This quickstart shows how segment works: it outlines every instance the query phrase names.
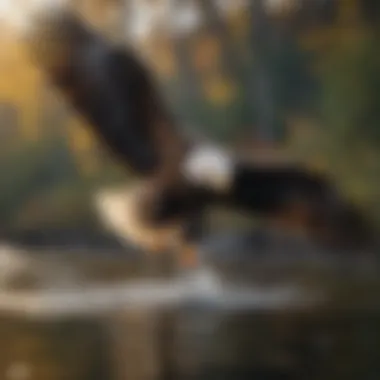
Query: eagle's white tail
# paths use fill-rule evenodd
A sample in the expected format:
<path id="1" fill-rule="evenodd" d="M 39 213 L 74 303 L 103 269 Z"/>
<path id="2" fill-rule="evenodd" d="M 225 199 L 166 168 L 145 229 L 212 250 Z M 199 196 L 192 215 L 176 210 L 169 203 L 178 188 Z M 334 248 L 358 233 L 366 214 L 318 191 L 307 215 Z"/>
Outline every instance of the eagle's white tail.
<path id="1" fill-rule="evenodd" d="M 152 226 L 147 224 L 140 218 L 139 207 L 143 206 L 139 200 L 141 188 L 135 187 L 128 189 L 124 187 L 117 189 L 108 189 L 99 191 L 95 196 L 95 203 L 99 216 L 106 227 L 117 236 L 120 240 L 128 245 L 134 245 L 142 249 L 149 251 L 161 251 L 167 249 L 176 245 L 180 238 L 181 234 L 181 229 L 179 225 Z"/>

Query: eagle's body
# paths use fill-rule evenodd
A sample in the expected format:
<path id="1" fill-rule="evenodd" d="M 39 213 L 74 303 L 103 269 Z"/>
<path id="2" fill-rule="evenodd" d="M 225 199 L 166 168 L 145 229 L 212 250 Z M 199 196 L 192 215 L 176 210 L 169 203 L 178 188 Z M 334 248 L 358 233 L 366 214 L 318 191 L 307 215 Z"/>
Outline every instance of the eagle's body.
<path id="1" fill-rule="evenodd" d="M 132 51 L 116 47 L 101 37 L 70 11 L 56 11 L 51 14 L 40 12 L 36 26 L 30 33 L 28 41 L 38 66 L 64 98 L 87 122 L 101 140 L 142 182 L 133 192 L 103 192 L 97 198 L 97 205 L 110 228 L 119 235 L 136 244 L 149 249 L 169 247 L 175 240 L 189 242 L 196 240 L 199 231 L 194 226 L 211 205 L 219 204 L 273 219 L 283 217 L 295 225 L 305 226 L 311 234 L 319 238 L 327 232 L 333 234 L 335 226 L 340 226 L 345 208 L 326 178 L 315 176 L 296 166 L 252 164 L 243 161 L 222 147 L 188 138 L 181 130 L 172 116 L 165 108 L 149 72 Z M 320 226 L 324 223 L 330 227 L 321 234 Z"/>

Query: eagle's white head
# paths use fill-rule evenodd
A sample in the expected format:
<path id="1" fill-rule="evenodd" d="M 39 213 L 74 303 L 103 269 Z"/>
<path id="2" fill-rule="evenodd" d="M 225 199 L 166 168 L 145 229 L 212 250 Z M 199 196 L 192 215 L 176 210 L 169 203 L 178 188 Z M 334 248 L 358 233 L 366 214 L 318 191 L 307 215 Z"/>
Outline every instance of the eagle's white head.
<path id="1" fill-rule="evenodd" d="M 183 167 L 183 174 L 193 184 L 218 192 L 228 192 L 232 185 L 234 177 L 235 160 L 233 156 L 227 151 L 214 145 L 208 144 L 200 144 L 193 148 L 185 159 Z"/>

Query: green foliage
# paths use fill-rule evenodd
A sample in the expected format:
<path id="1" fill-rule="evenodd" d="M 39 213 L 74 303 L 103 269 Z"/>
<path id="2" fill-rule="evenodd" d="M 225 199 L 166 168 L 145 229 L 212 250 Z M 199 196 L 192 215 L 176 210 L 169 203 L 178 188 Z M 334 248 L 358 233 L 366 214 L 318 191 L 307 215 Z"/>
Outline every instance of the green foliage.
<path id="1" fill-rule="evenodd" d="M 103 166 L 99 172 L 90 177 L 83 176 L 78 173 L 71 153 L 61 137 L 58 136 L 42 140 L 35 144 L 24 144 L 0 163 L 0 170 L 4 173 L 0 180 L 0 210 L 1 222 L 8 227 L 41 228 L 54 225 L 68 227 L 93 227 L 97 224 L 95 216 L 92 197 L 94 190 L 100 187 L 112 186 L 127 179 L 123 169 L 111 164 Z"/>
<path id="2" fill-rule="evenodd" d="M 36 194 L 25 203 L 23 208 L 18 212 L 13 223 L 15 227 L 28 228 L 48 228 L 54 226 L 69 228 L 73 228 L 77 227 L 81 229 L 89 227 L 90 228 L 96 225 L 96 220 L 92 203 L 91 193 L 87 184 L 83 181 L 78 180 L 64 183 L 60 183 L 53 187 L 47 189 Z"/>
<path id="3" fill-rule="evenodd" d="M 353 41 L 334 50 L 325 60 L 322 71 L 321 80 L 321 119 L 325 128 L 324 132 L 325 136 L 323 148 L 325 155 L 329 156 L 333 174 L 340 179 L 353 198 L 357 199 L 368 210 L 372 213 L 373 217 L 380 222 L 380 72 L 380 57 L 376 35 L 367 35 L 366 37 Z"/>
<path id="4" fill-rule="evenodd" d="M 0 180 L 0 213 L 1 223 L 9 224 L 26 202 L 40 192 L 46 192 L 48 189 L 69 178 L 76 178 L 77 174 L 69 152 L 64 141 L 59 135 L 55 137 L 44 139 L 36 143 L 24 143 L 10 155 L 2 159 L 0 163 L 0 169 L 2 173 Z"/>
<path id="5" fill-rule="evenodd" d="M 325 63 L 322 78 L 322 104 L 323 116 L 326 124 L 337 139 L 343 140 L 347 144 L 355 144 L 359 142 L 370 143 L 375 147 L 379 147 L 380 141 L 380 53 L 378 49 L 378 40 L 376 35 L 372 35 L 335 49 Z"/>

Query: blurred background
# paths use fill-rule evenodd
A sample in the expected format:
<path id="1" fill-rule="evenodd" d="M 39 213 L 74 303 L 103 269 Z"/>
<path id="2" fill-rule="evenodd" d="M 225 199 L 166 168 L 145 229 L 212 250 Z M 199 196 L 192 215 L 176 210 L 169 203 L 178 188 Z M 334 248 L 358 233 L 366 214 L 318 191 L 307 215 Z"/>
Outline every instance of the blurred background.
<path id="1" fill-rule="evenodd" d="M 312 169 L 330 172 L 340 187 L 380 228 L 380 56 L 378 44 L 380 33 L 380 1 L 372 0 L 76 0 L 78 11 L 100 31 L 118 43 L 134 45 L 150 65 L 172 110 L 184 125 L 248 155 L 262 154 L 277 159 L 297 159 Z M 335 295 L 328 308 L 311 313 L 292 309 L 234 314 L 188 310 L 180 315 L 125 311 L 121 302 L 117 315 L 47 318 L 42 311 L 39 318 L 26 319 L 28 308 L 35 313 L 49 302 L 33 301 L 0 292 L 0 379 L 20 380 L 187 379 L 341 379 L 374 380 L 380 378 L 380 319 L 377 312 L 379 283 L 364 270 L 359 277 L 345 264 L 342 276 L 342 265 L 307 263 L 286 272 L 281 260 L 274 268 L 272 263 L 245 267 L 244 276 L 266 284 L 284 277 L 304 281 L 309 286 L 324 287 Z M 92 195 L 96 189 L 133 179 L 109 157 L 83 124 L 63 103 L 29 62 L 23 49 L 5 23 L 0 23 L 0 171 L 0 234 L 3 241 L 22 243 L 25 251 L 0 248 L 0 279 L 4 288 L 35 290 L 74 287 L 78 295 L 84 286 L 106 285 L 146 274 L 146 262 L 129 261 L 113 253 L 126 252 L 104 232 L 94 213 Z M 9 5 L 13 0 L 0 0 L 0 19 L 9 17 Z M 7 305 L 17 305 L 21 304 L 22 318 L 8 316 Z M 173 352 L 181 353 L 181 377 L 173 370 Z M 241 269 L 227 265 L 229 271 L 243 276 Z M 78 245 L 92 250 L 76 252 Z M 40 252 L 43 245 L 49 245 L 49 251 Z M 224 216 L 231 225 L 233 216 Z M 200 366 L 200 357 L 207 364 Z"/>

